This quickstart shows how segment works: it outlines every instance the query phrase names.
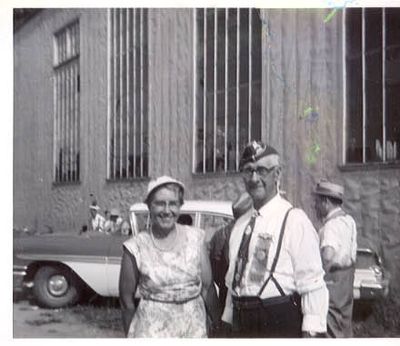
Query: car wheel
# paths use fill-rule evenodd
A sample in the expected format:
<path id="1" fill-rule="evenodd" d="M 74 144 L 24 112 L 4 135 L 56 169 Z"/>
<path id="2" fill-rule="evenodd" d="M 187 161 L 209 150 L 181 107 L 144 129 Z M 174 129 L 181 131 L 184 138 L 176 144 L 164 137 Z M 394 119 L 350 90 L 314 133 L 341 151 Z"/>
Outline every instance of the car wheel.
<path id="1" fill-rule="evenodd" d="M 33 293 L 39 305 L 43 307 L 54 308 L 59 308 L 77 303 L 81 295 L 80 285 L 78 280 L 72 273 L 65 269 L 54 266 L 45 266 L 40 268 L 39 268 L 34 278 Z"/>

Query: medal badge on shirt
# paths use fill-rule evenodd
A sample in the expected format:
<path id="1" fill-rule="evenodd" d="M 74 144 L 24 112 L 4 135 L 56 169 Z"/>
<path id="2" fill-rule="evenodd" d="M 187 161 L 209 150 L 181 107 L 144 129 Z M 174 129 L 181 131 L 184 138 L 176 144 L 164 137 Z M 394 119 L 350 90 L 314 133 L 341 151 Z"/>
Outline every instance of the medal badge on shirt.
<path id="1" fill-rule="evenodd" d="M 252 262 L 251 261 L 251 266 L 249 276 L 249 280 L 258 283 L 262 283 L 267 269 L 269 250 L 273 240 L 272 235 L 265 233 L 258 233 L 255 246 L 254 258 Z"/>

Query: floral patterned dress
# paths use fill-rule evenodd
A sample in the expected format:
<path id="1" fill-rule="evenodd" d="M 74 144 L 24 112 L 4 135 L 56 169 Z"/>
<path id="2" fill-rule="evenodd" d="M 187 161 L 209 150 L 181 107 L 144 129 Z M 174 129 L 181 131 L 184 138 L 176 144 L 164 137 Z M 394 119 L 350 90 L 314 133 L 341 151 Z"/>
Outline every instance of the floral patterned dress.
<path id="1" fill-rule="evenodd" d="M 179 244 L 169 251 L 160 249 L 156 247 L 149 232 L 142 232 L 123 243 L 127 250 L 135 257 L 140 275 L 139 278 L 138 287 L 141 299 L 129 328 L 128 337 L 142 338 L 157 337 L 206 337 L 206 315 L 204 302 L 200 294 L 201 290 L 201 266 L 200 262 L 201 248 L 204 238 L 204 230 L 177 224 L 177 237 Z"/>

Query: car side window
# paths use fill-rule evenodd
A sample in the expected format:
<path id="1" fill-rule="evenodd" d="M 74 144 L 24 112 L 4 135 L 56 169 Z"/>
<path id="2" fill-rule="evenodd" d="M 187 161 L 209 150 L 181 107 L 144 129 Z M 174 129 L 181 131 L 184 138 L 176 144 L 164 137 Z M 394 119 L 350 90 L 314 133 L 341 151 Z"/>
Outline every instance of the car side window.
<path id="1" fill-rule="evenodd" d="M 146 211 L 142 212 L 135 212 L 136 220 L 138 229 L 138 233 L 147 229 L 149 224 L 149 213 Z"/>
<path id="2" fill-rule="evenodd" d="M 181 214 L 180 214 L 176 222 L 184 225 L 195 226 L 195 214 L 193 213 L 183 213 Z"/>
<path id="3" fill-rule="evenodd" d="M 232 218 L 225 216 L 212 214 L 208 214 L 202 213 L 201 216 L 200 224 L 200 228 L 201 228 L 206 231 L 206 242 L 209 242 L 216 231 L 221 228 L 229 224 L 232 219 Z"/>

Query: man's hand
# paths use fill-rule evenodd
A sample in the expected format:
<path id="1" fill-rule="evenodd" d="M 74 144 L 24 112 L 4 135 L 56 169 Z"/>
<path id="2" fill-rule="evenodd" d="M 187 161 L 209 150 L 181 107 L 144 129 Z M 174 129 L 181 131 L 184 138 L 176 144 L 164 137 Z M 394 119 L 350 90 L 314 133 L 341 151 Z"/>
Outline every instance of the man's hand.
<path id="1" fill-rule="evenodd" d="M 230 336 L 231 332 L 231 325 L 221 320 L 218 321 L 212 324 L 209 337 L 212 338 L 227 338 Z"/>

